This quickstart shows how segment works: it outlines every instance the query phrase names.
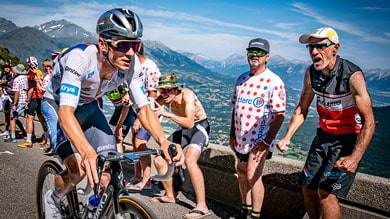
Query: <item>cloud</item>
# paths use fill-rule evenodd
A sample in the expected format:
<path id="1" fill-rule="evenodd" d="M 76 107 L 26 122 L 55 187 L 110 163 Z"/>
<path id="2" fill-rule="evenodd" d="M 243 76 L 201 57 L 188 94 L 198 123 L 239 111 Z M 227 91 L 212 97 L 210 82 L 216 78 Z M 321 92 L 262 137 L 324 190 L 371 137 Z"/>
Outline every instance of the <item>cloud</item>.
<path id="1" fill-rule="evenodd" d="M 386 44 L 390 43 L 390 39 L 384 38 L 380 36 L 374 35 L 371 34 L 361 30 L 358 25 L 350 23 L 337 21 L 333 20 L 328 17 L 319 15 L 323 13 L 321 13 L 303 3 L 292 3 L 293 9 L 291 9 L 291 10 L 306 16 L 313 18 L 319 23 L 328 26 L 335 28 L 338 31 L 342 31 L 346 33 L 354 35 L 360 37 L 362 41 L 380 43 Z"/>

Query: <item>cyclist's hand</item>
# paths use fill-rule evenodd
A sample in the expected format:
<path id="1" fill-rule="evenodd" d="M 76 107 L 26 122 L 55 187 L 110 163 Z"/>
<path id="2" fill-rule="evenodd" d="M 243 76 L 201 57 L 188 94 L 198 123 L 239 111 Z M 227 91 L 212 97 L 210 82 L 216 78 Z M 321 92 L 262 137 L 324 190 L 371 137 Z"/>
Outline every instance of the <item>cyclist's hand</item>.
<path id="1" fill-rule="evenodd" d="M 170 164 L 174 161 L 176 166 L 182 165 L 182 160 L 183 154 L 181 146 L 177 144 L 171 142 L 167 140 L 166 142 L 165 140 L 163 144 L 161 144 L 161 149 L 167 162 Z M 172 159 L 169 152 L 169 145 L 171 144 L 175 144 L 176 146 L 176 152 L 177 154 Z"/>
<path id="2" fill-rule="evenodd" d="M 89 182 L 91 186 L 91 188 L 93 188 L 95 183 L 98 183 L 99 179 L 98 178 L 97 169 L 96 167 L 97 155 L 93 148 L 90 146 L 89 146 L 91 150 L 88 150 L 83 156 L 82 154 L 81 166 L 84 170 L 87 176 Z"/>
<path id="3" fill-rule="evenodd" d="M 177 155 L 172 159 L 175 164 L 175 166 L 182 166 L 184 163 L 184 155 L 182 149 L 182 148 L 179 144 L 175 144 L 176 146 Z"/>

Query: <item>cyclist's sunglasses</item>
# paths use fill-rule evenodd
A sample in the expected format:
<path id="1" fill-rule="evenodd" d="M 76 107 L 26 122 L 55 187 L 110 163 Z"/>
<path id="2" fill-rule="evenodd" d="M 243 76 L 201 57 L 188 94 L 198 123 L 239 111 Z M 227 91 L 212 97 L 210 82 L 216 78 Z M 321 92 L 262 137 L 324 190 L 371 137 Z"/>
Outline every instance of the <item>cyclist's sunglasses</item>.
<path id="1" fill-rule="evenodd" d="M 106 42 L 110 43 L 115 46 L 117 51 L 120 52 L 124 53 L 128 52 L 130 48 L 132 48 L 134 52 L 138 52 L 140 49 L 142 42 L 141 40 L 119 40 L 115 41 L 110 39 L 105 39 Z"/>

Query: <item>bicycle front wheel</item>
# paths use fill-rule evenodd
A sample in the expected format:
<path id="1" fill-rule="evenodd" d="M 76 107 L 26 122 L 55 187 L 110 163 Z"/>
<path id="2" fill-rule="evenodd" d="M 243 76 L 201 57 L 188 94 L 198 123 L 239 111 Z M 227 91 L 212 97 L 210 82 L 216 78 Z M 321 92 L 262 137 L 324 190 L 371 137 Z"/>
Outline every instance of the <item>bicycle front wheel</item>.
<path id="1" fill-rule="evenodd" d="M 36 186 L 36 197 L 37 217 L 40 219 L 45 218 L 45 211 L 44 207 L 45 195 L 48 191 L 54 188 L 55 182 L 55 177 L 63 170 L 61 166 L 56 162 L 52 160 L 49 160 L 44 162 L 41 166 L 37 177 Z M 71 218 L 71 215 L 74 215 L 75 212 L 74 209 L 72 196 L 69 194 L 61 200 L 61 212 L 62 218 Z"/>
<path id="2" fill-rule="evenodd" d="M 127 195 L 123 195 L 118 199 L 120 211 L 121 216 L 125 219 L 154 219 L 158 218 L 148 206 L 140 200 L 136 198 Z M 107 212 L 108 218 L 113 219 L 115 218 L 114 209 L 113 205 L 111 205 Z"/>

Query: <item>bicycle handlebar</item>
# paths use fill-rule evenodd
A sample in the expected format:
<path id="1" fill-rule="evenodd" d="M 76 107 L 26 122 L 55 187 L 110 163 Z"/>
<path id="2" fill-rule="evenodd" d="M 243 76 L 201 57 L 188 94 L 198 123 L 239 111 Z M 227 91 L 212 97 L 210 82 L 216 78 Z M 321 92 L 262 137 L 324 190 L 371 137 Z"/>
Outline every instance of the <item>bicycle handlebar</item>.
<path id="1" fill-rule="evenodd" d="M 152 155 L 162 156 L 162 150 L 152 149 L 149 150 L 127 153 L 113 152 L 109 152 L 108 156 L 98 155 L 97 160 L 97 170 L 99 181 L 100 182 L 100 178 L 102 174 L 104 165 L 108 161 L 119 162 L 124 160 L 132 164 L 139 163 L 141 156 Z M 167 164 L 168 166 L 167 172 L 163 174 L 159 174 L 152 176 L 152 180 L 159 181 L 165 181 L 169 179 L 173 175 L 175 166 L 172 162 L 171 164 Z M 171 158 L 177 155 L 176 145 L 172 143 L 169 147 L 169 153 Z M 100 183 L 95 183 L 94 186 L 94 191 L 96 197 L 100 190 Z M 81 194 L 89 193 L 88 187 L 84 189 L 78 189 L 78 193 Z"/>

